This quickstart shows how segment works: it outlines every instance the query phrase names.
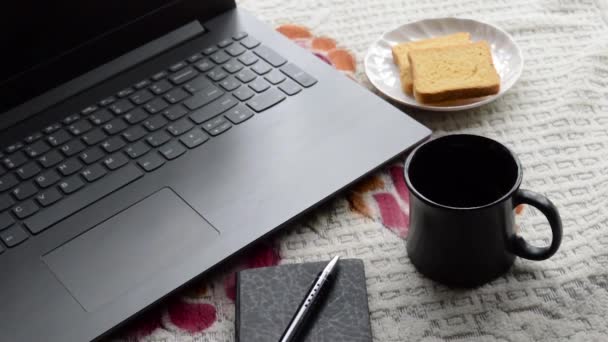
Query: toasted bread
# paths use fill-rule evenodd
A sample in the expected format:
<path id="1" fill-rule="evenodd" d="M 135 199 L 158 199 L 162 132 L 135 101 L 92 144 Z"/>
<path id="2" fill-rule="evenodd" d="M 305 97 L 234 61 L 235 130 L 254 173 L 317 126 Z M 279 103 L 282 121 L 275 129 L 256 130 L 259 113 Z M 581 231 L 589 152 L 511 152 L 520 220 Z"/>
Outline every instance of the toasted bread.
<path id="1" fill-rule="evenodd" d="M 460 32 L 444 36 L 421 40 L 393 45 L 392 51 L 393 59 L 400 70 L 400 79 L 404 92 L 411 95 L 413 92 L 413 84 L 408 57 L 409 50 L 410 51 L 422 49 L 435 48 L 453 45 L 460 45 L 470 43 L 470 34 L 467 32 Z"/>
<path id="2" fill-rule="evenodd" d="M 414 87 L 414 95 L 417 101 L 424 103 L 430 103 L 484 96 L 498 93 L 500 88 L 500 78 L 493 64 L 491 51 L 487 42 L 482 41 L 471 44 L 455 45 L 447 47 L 409 51 L 409 61 L 411 65 Z"/>

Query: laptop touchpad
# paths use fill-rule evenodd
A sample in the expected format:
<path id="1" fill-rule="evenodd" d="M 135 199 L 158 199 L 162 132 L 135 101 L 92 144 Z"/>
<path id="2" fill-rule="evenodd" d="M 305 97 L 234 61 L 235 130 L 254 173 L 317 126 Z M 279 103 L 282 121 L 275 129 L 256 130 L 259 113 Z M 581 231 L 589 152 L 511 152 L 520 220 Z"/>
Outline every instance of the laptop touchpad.
<path id="1" fill-rule="evenodd" d="M 166 187 L 89 230 L 85 233 L 43 256 L 44 261 L 81 305 L 89 312 L 123 294 L 157 273 L 186 257 L 192 250 L 210 242 L 218 236 L 218 232 L 176 194 Z"/>

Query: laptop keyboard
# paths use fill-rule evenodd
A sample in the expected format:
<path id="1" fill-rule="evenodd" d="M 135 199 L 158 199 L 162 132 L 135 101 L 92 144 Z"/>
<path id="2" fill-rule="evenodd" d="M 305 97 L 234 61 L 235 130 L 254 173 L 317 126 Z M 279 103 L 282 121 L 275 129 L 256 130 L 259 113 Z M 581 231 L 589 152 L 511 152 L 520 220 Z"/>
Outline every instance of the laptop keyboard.
<path id="1" fill-rule="evenodd" d="M 79 113 L 73 114 L 0 150 L 0 252 L 18 245 L 77 211 L 186 153 L 260 113 L 314 85 L 317 81 L 310 75 L 246 33 L 240 32 L 209 47 L 183 61 L 178 62 L 119 92 L 85 108 Z"/>

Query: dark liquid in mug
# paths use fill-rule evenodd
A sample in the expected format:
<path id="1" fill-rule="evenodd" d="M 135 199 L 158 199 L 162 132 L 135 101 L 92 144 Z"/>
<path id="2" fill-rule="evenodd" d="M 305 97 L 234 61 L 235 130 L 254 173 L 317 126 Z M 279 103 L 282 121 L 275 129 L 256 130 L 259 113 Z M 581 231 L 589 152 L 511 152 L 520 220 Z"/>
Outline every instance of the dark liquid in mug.
<path id="1" fill-rule="evenodd" d="M 423 146 L 412 161 L 409 174 L 412 185 L 421 194 L 428 199 L 440 205 L 460 208 L 479 207 L 496 201 L 508 193 L 516 183 L 518 176 L 517 165 L 509 151 L 500 145 L 486 140 L 480 142 L 477 137 L 471 137 L 457 142 L 441 140 Z"/>

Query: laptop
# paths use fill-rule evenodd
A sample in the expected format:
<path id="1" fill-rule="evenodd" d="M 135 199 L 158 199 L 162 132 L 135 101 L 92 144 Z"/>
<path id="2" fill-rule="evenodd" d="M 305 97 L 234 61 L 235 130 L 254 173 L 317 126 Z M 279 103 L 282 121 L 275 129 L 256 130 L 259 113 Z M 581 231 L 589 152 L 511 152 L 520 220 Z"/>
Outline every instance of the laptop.
<path id="1" fill-rule="evenodd" d="M 237 7 L 233 0 L 141 0 L 39 1 L 4 1 L 0 15 L 3 29 L 0 35 L 3 48 L 0 89 L 0 335 L 4 341 L 82 341 L 98 339 L 135 315 L 205 273 L 240 250 L 285 225 L 350 184 L 429 137 L 429 130 Z"/>

